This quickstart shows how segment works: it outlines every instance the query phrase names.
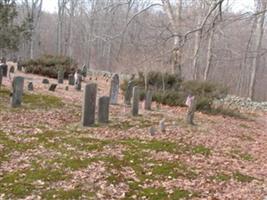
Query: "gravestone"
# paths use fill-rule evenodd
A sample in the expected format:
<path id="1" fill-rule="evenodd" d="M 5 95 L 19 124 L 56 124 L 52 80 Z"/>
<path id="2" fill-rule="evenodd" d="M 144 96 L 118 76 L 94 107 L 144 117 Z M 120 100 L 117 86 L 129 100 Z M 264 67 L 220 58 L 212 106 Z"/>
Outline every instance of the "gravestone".
<path id="1" fill-rule="evenodd" d="M 118 103 L 119 87 L 119 76 L 120 75 L 116 74 L 112 77 L 110 89 L 110 104 L 114 105 Z"/>
<path id="2" fill-rule="evenodd" d="M 133 92 L 133 88 L 134 84 L 133 81 L 129 81 L 126 89 L 125 94 L 124 100 L 126 105 L 131 105 L 131 100 Z"/>
<path id="3" fill-rule="evenodd" d="M 65 90 L 68 91 L 69 89 L 68 85 L 67 87 L 66 85 Z"/>
<path id="4" fill-rule="evenodd" d="M 24 84 L 24 77 L 16 76 L 18 77 L 14 77 L 14 79 L 12 83 L 12 87 L 11 102 L 11 107 L 17 107 L 21 105 L 22 101 L 23 92 Z"/>
<path id="5" fill-rule="evenodd" d="M 82 79 L 82 75 L 81 77 L 80 73 L 76 72 L 74 76 L 75 84 L 75 89 L 78 91 L 82 90 L 81 89 Z"/>
<path id="6" fill-rule="evenodd" d="M 195 125 L 194 122 L 194 114 L 196 110 L 196 104 L 197 104 L 195 96 L 190 95 L 187 97 L 186 104 L 188 107 L 187 113 L 186 120 L 188 124 Z"/>
<path id="7" fill-rule="evenodd" d="M 49 88 L 49 91 L 53 91 L 54 92 L 57 86 L 57 84 L 51 84 Z"/>
<path id="8" fill-rule="evenodd" d="M 139 107 L 140 93 L 138 85 L 137 87 L 136 85 L 133 89 L 133 95 L 132 110 L 132 114 L 133 116 L 137 116 L 139 111 Z"/>
<path id="9" fill-rule="evenodd" d="M 49 80 L 47 79 L 43 79 L 42 82 L 44 84 L 49 84 Z"/>
<path id="10" fill-rule="evenodd" d="M 58 82 L 59 84 L 63 84 L 64 82 L 64 72 L 60 70 L 59 72 L 58 70 Z"/>
<path id="11" fill-rule="evenodd" d="M 28 85 L 28 91 L 33 91 L 34 90 L 33 86 L 33 82 L 29 82 Z"/>
<path id="12" fill-rule="evenodd" d="M 1 88 L 3 76 L 3 70 L 0 66 L 0 88 Z"/>
<path id="13" fill-rule="evenodd" d="M 149 132 L 151 136 L 154 136 L 156 134 L 156 130 L 153 126 L 149 128 Z"/>
<path id="14" fill-rule="evenodd" d="M 3 73 L 3 77 L 7 77 L 8 67 L 7 65 L 2 63 L 1 65 L 0 63 L 0 68 L 2 68 Z"/>
<path id="15" fill-rule="evenodd" d="M 86 77 L 87 75 L 87 66 L 85 65 L 83 65 L 81 73 L 83 77 Z"/>
<path id="16" fill-rule="evenodd" d="M 22 65 L 21 61 L 18 61 L 17 65 L 17 69 L 18 71 L 22 71 Z"/>
<path id="17" fill-rule="evenodd" d="M 148 90 L 146 93 L 145 100 L 145 110 L 151 110 L 152 98 L 152 91 Z"/>
<path id="18" fill-rule="evenodd" d="M 108 123 L 109 119 L 109 109 L 110 97 L 104 96 L 102 97 L 100 97 L 98 103 L 98 122 L 101 123 Z"/>
<path id="19" fill-rule="evenodd" d="M 70 85 L 74 85 L 75 83 L 74 75 L 73 74 L 69 74 L 68 79 L 68 84 Z"/>
<path id="20" fill-rule="evenodd" d="M 162 119 L 159 124 L 160 131 L 164 133 L 165 131 L 166 133 L 165 119 Z"/>
<path id="21" fill-rule="evenodd" d="M 85 87 L 83 102 L 82 113 L 82 119 L 81 121 L 83 126 L 92 126 L 95 122 L 95 115 L 96 101 L 97 89 L 97 85 L 93 83 L 91 84 L 87 84 Z"/>

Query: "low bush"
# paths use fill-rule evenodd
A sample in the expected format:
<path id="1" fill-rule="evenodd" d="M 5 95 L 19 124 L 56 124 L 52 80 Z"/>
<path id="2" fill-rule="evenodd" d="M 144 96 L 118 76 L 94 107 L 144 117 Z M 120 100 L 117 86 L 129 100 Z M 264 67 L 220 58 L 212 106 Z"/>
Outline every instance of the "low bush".
<path id="1" fill-rule="evenodd" d="M 26 73 L 31 73 L 49 77 L 52 78 L 57 78 L 57 74 L 59 70 L 64 71 L 64 77 L 67 78 L 68 74 L 73 73 L 77 67 L 77 63 L 72 59 L 68 57 L 60 56 L 45 55 L 35 60 L 28 60 L 23 62 L 22 65 L 24 68 Z"/>
<path id="2" fill-rule="evenodd" d="M 147 73 L 147 88 L 153 91 L 153 100 L 164 105 L 175 106 L 185 106 L 185 102 L 186 98 L 189 94 L 195 95 L 197 99 L 197 110 L 206 111 L 211 111 L 212 107 L 212 104 L 215 99 L 219 99 L 225 97 L 227 94 L 227 89 L 217 84 L 205 81 L 183 81 L 177 78 L 172 74 L 157 72 L 151 72 Z M 139 73 L 138 78 L 133 79 L 134 85 L 141 87 L 141 100 L 143 100 L 145 96 L 145 78 L 143 73 Z M 127 79 L 121 84 L 121 88 L 123 92 L 126 90 L 128 83 Z"/>

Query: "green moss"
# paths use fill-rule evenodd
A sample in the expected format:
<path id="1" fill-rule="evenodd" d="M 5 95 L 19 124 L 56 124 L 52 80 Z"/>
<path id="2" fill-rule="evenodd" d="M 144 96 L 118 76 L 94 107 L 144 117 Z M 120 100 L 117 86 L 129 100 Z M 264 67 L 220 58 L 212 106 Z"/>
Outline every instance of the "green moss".
<path id="1" fill-rule="evenodd" d="M 64 190 L 60 189 L 62 190 L 50 190 L 43 193 L 42 198 L 45 199 L 49 200 L 52 199 L 61 199 L 68 200 L 79 199 L 83 196 L 86 196 L 89 200 L 89 198 L 95 196 L 91 193 L 87 192 L 85 192 L 79 189 Z"/>
<path id="2" fill-rule="evenodd" d="M 199 146 L 196 146 L 192 148 L 192 152 L 195 154 L 201 154 L 205 156 L 207 156 L 211 155 L 211 150 L 208 148 L 202 145 L 197 145 Z"/>
<path id="3" fill-rule="evenodd" d="M 231 178 L 231 176 L 224 173 L 218 173 L 218 174 L 212 177 L 211 178 L 211 179 L 216 180 L 220 182 L 229 181 Z"/>
<path id="4" fill-rule="evenodd" d="M 233 178 L 239 182 L 244 182 L 242 183 L 249 182 L 250 182 L 254 180 L 255 178 L 251 176 L 243 174 L 239 172 L 236 172 L 233 174 Z"/>
<path id="5" fill-rule="evenodd" d="M 60 98 L 53 96 L 38 94 L 25 94 L 23 97 L 23 105 L 28 108 L 33 109 L 44 109 L 59 108 L 63 107 L 64 103 L 62 102 Z"/>
<path id="6" fill-rule="evenodd" d="M 195 196 L 197 195 L 195 195 L 190 192 L 186 190 L 180 189 L 176 189 L 175 191 L 174 189 L 173 195 L 172 193 L 170 199 L 177 200 L 184 199 L 188 199 L 190 197 Z"/>

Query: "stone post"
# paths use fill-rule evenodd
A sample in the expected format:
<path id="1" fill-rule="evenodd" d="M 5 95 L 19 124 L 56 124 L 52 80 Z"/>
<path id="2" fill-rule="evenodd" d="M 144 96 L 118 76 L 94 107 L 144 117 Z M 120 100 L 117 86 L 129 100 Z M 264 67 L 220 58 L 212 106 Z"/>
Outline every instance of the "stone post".
<path id="1" fill-rule="evenodd" d="M 146 93 L 145 100 L 145 110 L 151 110 L 152 98 L 152 91 L 148 90 Z"/>
<path id="2" fill-rule="evenodd" d="M 12 83 L 12 88 L 11 103 L 11 107 L 17 107 L 21 105 L 22 101 L 23 92 L 24 84 L 24 77 L 16 76 L 18 77 L 14 77 L 14 79 Z"/>
<path id="3" fill-rule="evenodd" d="M 139 107 L 140 93 L 138 85 L 137 87 L 136 85 L 133 89 L 133 95 L 132 110 L 132 114 L 133 116 L 137 116 L 139 111 Z"/>
<path id="4" fill-rule="evenodd" d="M 97 85 L 93 83 L 91 84 L 87 84 L 85 87 L 83 103 L 82 110 L 82 125 L 85 126 L 92 126 L 95 122 L 95 115 L 96 101 L 97 89 Z"/>
<path id="5" fill-rule="evenodd" d="M 100 97 L 98 103 L 98 122 L 101 123 L 108 123 L 109 121 L 109 109 L 110 97 L 104 96 L 102 97 Z"/>
<path id="6" fill-rule="evenodd" d="M 125 99 L 124 100 L 126 105 L 131 105 L 131 100 L 133 92 L 133 88 L 134 84 L 133 81 L 129 81 L 125 92 Z"/>
<path id="7" fill-rule="evenodd" d="M 68 77 L 68 84 L 70 85 L 74 85 L 75 84 L 74 75 L 73 74 L 69 74 Z"/>
<path id="8" fill-rule="evenodd" d="M 110 89 L 110 104 L 114 105 L 118 103 L 119 87 L 119 76 L 120 75 L 116 74 L 112 77 Z"/>
<path id="9" fill-rule="evenodd" d="M 64 80 L 64 72 L 60 70 L 59 72 L 58 70 L 58 82 L 59 84 L 63 84 Z"/>

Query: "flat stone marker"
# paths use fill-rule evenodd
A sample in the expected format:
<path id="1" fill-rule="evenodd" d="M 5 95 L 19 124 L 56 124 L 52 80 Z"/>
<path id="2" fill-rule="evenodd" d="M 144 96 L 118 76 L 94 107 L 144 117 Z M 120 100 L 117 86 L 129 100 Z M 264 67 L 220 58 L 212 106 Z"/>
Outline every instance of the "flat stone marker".
<path id="1" fill-rule="evenodd" d="M 145 101 L 145 110 L 151 110 L 152 98 L 152 91 L 148 91 L 146 92 Z"/>
<path id="2" fill-rule="evenodd" d="M 6 64 L 2 64 L 1 63 L 0 68 L 2 68 L 3 73 L 3 77 L 7 77 L 8 70 L 8 66 Z"/>
<path id="3" fill-rule="evenodd" d="M 57 86 L 57 84 L 51 84 L 49 88 L 49 91 L 53 91 L 54 92 Z"/>
<path id="4" fill-rule="evenodd" d="M 92 126 L 95 122 L 95 117 L 96 101 L 97 89 L 97 85 L 94 83 L 90 83 L 92 84 L 87 84 L 85 87 L 83 103 L 82 110 L 82 119 L 81 121 L 83 126 L 88 127 L 88 126 Z"/>
<path id="5" fill-rule="evenodd" d="M 133 92 L 133 88 L 134 84 L 133 81 L 129 81 L 125 92 L 125 99 L 124 100 L 126 105 L 131 105 L 131 100 Z"/>
<path id="6" fill-rule="evenodd" d="M 11 103 L 11 107 L 19 107 L 21 105 L 22 101 L 23 92 L 24 84 L 24 77 L 18 76 L 16 77 L 14 77 L 14 79 L 12 83 L 12 88 Z"/>
<path id="7" fill-rule="evenodd" d="M 29 82 L 28 85 L 28 91 L 33 91 L 34 90 L 33 86 L 33 82 Z"/>
<path id="8" fill-rule="evenodd" d="M 47 79 L 43 79 L 42 82 L 44 84 L 49 84 L 49 80 Z"/>
<path id="9" fill-rule="evenodd" d="M 70 85 L 74 85 L 75 83 L 74 75 L 73 74 L 69 74 L 68 77 L 68 84 Z"/>
<path id="10" fill-rule="evenodd" d="M 3 70 L 0 66 L 0 89 L 2 85 L 3 75 Z"/>
<path id="11" fill-rule="evenodd" d="M 108 123 L 109 121 L 109 111 L 110 97 L 106 96 L 102 96 L 104 97 L 100 97 L 98 103 L 98 122 L 101 123 Z"/>
<path id="12" fill-rule="evenodd" d="M 140 93 L 138 85 L 137 87 L 136 85 L 133 89 L 133 95 L 132 110 L 132 114 L 133 116 L 137 116 L 139 111 L 139 107 Z"/>
<path id="13" fill-rule="evenodd" d="M 112 77 L 110 89 L 110 104 L 115 105 L 118 103 L 119 87 L 119 76 L 120 75 L 116 74 Z"/>
<path id="14" fill-rule="evenodd" d="M 64 72 L 62 71 L 58 71 L 58 82 L 59 84 L 63 84 L 64 82 Z"/>

